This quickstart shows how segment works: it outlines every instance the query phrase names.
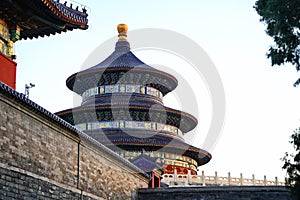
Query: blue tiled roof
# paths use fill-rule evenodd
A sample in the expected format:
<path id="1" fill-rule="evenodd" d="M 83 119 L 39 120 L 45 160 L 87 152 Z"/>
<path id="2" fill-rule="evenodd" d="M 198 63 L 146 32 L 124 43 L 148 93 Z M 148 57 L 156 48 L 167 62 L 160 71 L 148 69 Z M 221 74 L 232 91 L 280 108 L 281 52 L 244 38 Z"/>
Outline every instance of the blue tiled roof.
<path id="1" fill-rule="evenodd" d="M 139 59 L 130 51 L 114 51 L 112 54 L 103 61 L 100 63 L 88 69 L 89 70 L 99 69 L 116 68 L 124 67 L 127 68 L 145 68 L 149 69 L 156 70 L 156 69 L 146 64 Z"/>
<path id="2" fill-rule="evenodd" d="M 150 173 L 155 170 L 155 168 L 159 169 L 162 173 L 163 171 L 163 164 L 157 162 L 157 159 L 159 158 L 151 157 L 148 155 L 146 155 L 142 150 L 142 153 L 139 155 L 131 159 L 129 159 L 129 161 L 138 167 L 142 169 L 146 172 Z"/>
<path id="3" fill-rule="evenodd" d="M 164 95 L 171 91 L 175 89 L 178 83 L 175 77 L 165 72 L 156 69 L 146 64 L 136 57 L 130 50 L 129 43 L 126 41 L 119 41 L 116 43 L 116 47 L 115 51 L 104 60 L 98 64 L 85 70 L 81 71 L 70 76 L 66 81 L 68 88 L 77 93 L 81 95 L 84 91 L 93 87 L 101 85 L 116 84 L 120 84 L 124 82 L 134 84 L 143 85 L 145 84 L 155 88 L 162 92 Z M 129 76 L 130 77 L 122 76 L 128 72 Z"/>
<path id="4" fill-rule="evenodd" d="M 117 41 L 114 52 L 104 60 L 98 64 L 86 70 L 88 71 L 97 69 L 118 68 L 143 68 L 159 71 L 154 68 L 148 65 L 143 62 L 133 54 L 130 50 L 130 46 L 129 42 L 125 40 L 126 41 Z"/>

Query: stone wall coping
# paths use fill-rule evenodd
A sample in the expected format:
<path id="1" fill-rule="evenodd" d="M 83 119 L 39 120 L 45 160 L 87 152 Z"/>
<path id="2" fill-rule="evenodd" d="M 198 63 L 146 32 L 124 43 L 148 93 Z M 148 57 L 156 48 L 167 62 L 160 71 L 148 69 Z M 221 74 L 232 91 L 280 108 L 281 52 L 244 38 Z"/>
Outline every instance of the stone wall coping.
<path id="1" fill-rule="evenodd" d="M 28 98 L 27 98 L 25 94 L 20 93 L 1 82 L 0 83 L 0 94 L 4 95 L 5 97 L 9 98 L 10 101 L 13 100 L 22 105 L 28 108 L 38 115 L 46 118 L 57 124 L 62 127 L 63 127 L 68 130 L 71 134 L 79 139 L 79 143 L 83 142 L 89 146 L 97 149 L 106 153 L 112 157 L 126 166 L 130 168 L 147 178 L 150 179 L 150 176 L 145 172 L 127 160 L 121 157 L 114 152 L 97 141 L 84 133 L 80 131 L 73 126 L 56 115 L 47 110 L 39 105 Z"/>

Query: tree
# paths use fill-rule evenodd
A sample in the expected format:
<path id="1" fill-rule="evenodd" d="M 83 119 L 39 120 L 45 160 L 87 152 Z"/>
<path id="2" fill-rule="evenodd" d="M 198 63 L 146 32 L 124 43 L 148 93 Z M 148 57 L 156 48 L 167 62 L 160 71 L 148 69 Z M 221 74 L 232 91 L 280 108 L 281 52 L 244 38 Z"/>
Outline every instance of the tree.
<path id="1" fill-rule="evenodd" d="M 293 136 L 292 134 L 290 143 L 293 144 L 294 149 L 296 150 L 296 154 L 289 154 L 286 152 L 284 157 L 282 160 L 284 161 L 283 170 L 284 168 L 287 172 L 287 176 L 286 181 L 287 186 L 289 187 L 294 191 L 298 198 L 300 200 L 300 128 L 295 130 Z"/>
<path id="2" fill-rule="evenodd" d="M 257 0 L 254 7 L 261 17 L 260 21 L 267 25 L 266 33 L 273 38 L 274 44 L 270 46 L 269 50 L 267 53 L 267 57 L 271 59 L 272 66 L 277 65 L 281 65 L 286 63 L 290 63 L 296 67 L 297 73 L 300 69 L 300 9 L 300 0 Z M 300 84 L 300 78 L 293 84 L 296 86 Z"/>

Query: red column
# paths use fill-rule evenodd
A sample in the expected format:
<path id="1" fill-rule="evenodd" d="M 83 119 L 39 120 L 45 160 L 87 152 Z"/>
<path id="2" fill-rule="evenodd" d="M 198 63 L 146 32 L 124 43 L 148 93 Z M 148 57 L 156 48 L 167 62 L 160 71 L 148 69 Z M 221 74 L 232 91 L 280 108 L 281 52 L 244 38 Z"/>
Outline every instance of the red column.
<path id="1" fill-rule="evenodd" d="M 0 52 L 0 81 L 4 83 L 14 89 L 16 89 L 16 69 L 17 63 L 15 62 L 11 59 L 7 57 L 7 56 Z"/>
<path id="2" fill-rule="evenodd" d="M 151 180 L 149 181 L 148 188 L 154 188 L 162 186 L 160 184 L 160 176 L 156 175 L 154 172 L 151 172 Z"/>
<path id="3" fill-rule="evenodd" d="M 154 182 L 155 184 L 154 179 L 155 175 L 154 177 L 154 172 L 151 172 L 151 180 L 149 181 L 148 188 L 154 188 L 154 184 L 155 186 Z"/>
<path id="4" fill-rule="evenodd" d="M 160 187 L 160 176 L 155 175 L 155 180 L 154 187 Z"/>
<path id="5" fill-rule="evenodd" d="M 151 188 L 154 188 L 155 186 L 155 175 L 153 171 L 152 173 L 151 186 Z"/>

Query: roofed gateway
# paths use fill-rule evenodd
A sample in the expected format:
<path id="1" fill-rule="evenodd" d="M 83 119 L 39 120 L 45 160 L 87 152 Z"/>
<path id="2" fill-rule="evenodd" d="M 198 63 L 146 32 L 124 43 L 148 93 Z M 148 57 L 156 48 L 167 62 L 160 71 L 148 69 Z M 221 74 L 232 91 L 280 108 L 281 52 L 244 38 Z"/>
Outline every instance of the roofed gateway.
<path id="1" fill-rule="evenodd" d="M 48 36 L 74 29 L 80 29 L 84 30 L 88 28 L 87 11 L 84 6 L 73 6 L 73 4 L 67 4 L 67 2 L 61 3 L 57 0 L 0 0 L 0 59 L 1 63 L 0 70 L 0 81 L 15 89 L 16 81 L 16 62 L 14 62 L 15 57 L 13 49 L 15 42 L 22 39 L 31 39 L 41 37 Z"/>
<path id="2" fill-rule="evenodd" d="M 144 63 L 135 56 L 130 50 L 130 45 L 127 39 L 127 26 L 123 24 L 118 25 L 119 39 L 116 44 L 115 51 L 103 61 L 96 65 L 88 69 L 76 73 L 70 76 L 66 82 L 68 88 L 73 91 L 82 96 L 82 102 L 81 106 L 61 111 L 56 114 L 76 127 L 125 158 L 131 160 L 135 157 L 139 156 L 143 153 L 155 159 L 157 163 L 163 166 L 164 174 L 186 174 L 197 175 L 197 167 L 206 164 L 211 159 L 211 155 L 206 151 L 190 145 L 184 142 L 183 135 L 193 129 L 197 124 L 197 119 L 193 116 L 187 113 L 164 106 L 162 101 L 164 96 L 176 88 L 178 82 L 176 78 L 165 72 L 156 69 Z"/>

